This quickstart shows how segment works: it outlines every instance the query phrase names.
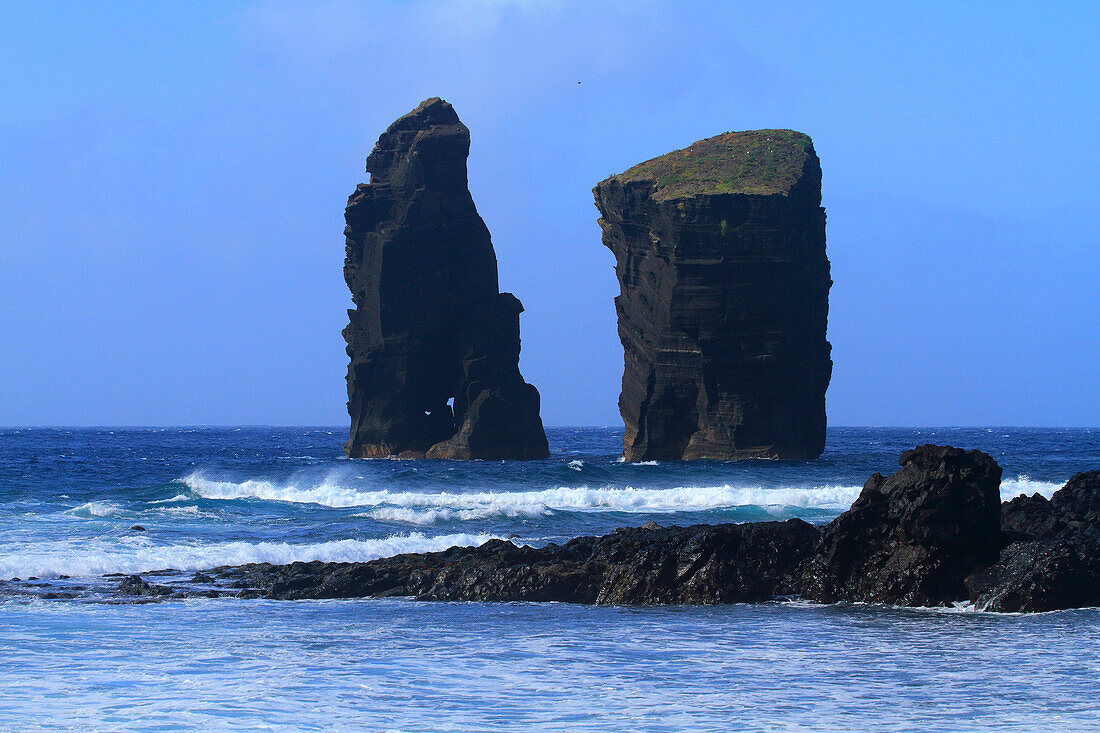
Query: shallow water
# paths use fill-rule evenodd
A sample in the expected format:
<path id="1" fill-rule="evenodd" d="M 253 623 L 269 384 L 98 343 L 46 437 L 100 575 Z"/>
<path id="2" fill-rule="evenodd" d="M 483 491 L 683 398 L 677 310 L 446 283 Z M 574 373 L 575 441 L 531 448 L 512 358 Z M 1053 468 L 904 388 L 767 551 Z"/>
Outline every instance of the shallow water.
<path id="1" fill-rule="evenodd" d="M 545 604 L 439 604 L 384 600 L 281 602 L 204 600 L 132 606 L 40 602 L 3 605 L 0 620 L 0 716 L 16 729 L 55 725 L 62 728 L 227 729 L 503 731 L 860 730 L 1096 730 L 1100 657 L 1100 612 L 1092 610 L 1024 616 L 787 604 L 701 608 L 632 609 Z"/>
<path id="2" fill-rule="evenodd" d="M 707 608 L 595 608 L 556 604 L 435 604 L 396 600 L 278 602 L 208 599 L 132 605 L 82 601 L 45 601 L 4 594 L 11 584 L 0 584 L 0 730 L 67 729 L 618 730 L 1100 730 L 1100 610 L 1085 610 L 1026 616 L 791 603 Z M 819 461 L 634 465 L 617 462 L 619 433 L 606 429 L 550 430 L 553 458 L 538 462 L 343 461 L 340 429 L 235 429 L 93 430 L 9 429 L 0 431 L 0 578 L 74 576 L 64 583 L 91 584 L 100 573 L 202 568 L 251 560 L 355 560 L 510 536 L 533 544 L 655 520 L 662 524 L 800 517 L 822 523 L 846 508 L 870 473 L 895 471 L 900 451 L 926 441 L 986 449 L 1006 468 L 1002 495 L 1054 491 L 1076 471 L 1100 467 L 1100 431 L 1003 429 L 831 429 L 827 454 Z"/>

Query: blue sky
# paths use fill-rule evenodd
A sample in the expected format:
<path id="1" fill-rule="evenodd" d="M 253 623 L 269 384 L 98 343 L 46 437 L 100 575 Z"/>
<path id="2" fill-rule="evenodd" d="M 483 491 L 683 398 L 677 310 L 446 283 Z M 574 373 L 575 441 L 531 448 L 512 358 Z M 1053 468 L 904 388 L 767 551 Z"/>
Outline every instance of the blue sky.
<path id="1" fill-rule="evenodd" d="M 1014 3 L 750 2 L 737 1 L 367 0 L 362 2 L 6 3 L 0 5 L 0 402 L 0 424 L 343 424 L 346 420 L 342 329 L 350 299 L 342 279 L 343 208 L 379 132 L 426 96 L 450 100 L 472 133 L 470 186 L 498 250 L 501 285 L 524 301 L 522 371 L 541 390 L 546 424 L 616 425 L 622 354 L 615 330 L 613 257 L 602 247 L 590 190 L 597 181 L 648 158 L 727 130 L 786 127 L 811 134 L 822 162 L 833 278 L 829 332 L 835 364 L 827 411 L 833 425 L 1100 425 L 1100 204 L 1098 3 L 1088 2 Z"/>

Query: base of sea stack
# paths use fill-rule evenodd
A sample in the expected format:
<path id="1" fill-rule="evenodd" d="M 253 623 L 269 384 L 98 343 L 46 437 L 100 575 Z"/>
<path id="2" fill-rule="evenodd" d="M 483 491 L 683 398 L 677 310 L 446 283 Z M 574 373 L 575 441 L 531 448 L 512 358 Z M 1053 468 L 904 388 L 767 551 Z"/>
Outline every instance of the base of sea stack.
<path id="1" fill-rule="evenodd" d="M 280 599 L 399 597 L 446 601 L 537 601 L 637 605 L 757 602 L 797 596 L 820 602 L 867 602 L 907 606 L 938 606 L 970 601 L 981 611 L 1042 611 L 1100 605 L 1100 470 L 1076 475 L 1048 501 L 1039 495 L 1018 498 L 1001 506 L 999 499 L 1000 467 L 985 453 L 927 444 L 901 454 L 901 469 L 890 477 L 873 474 L 852 507 L 824 528 L 795 519 L 779 522 L 661 527 L 653 523 L 535 549 L 495 539 L 479 547 L 457 547 L 441 552 L 403 555 L 360 563 L 255 564 L 211 570 L 203 578 L 238 597 Z M 129 578 L 119 582 L 119 594 L 163 598 L 187 593 Z"/>

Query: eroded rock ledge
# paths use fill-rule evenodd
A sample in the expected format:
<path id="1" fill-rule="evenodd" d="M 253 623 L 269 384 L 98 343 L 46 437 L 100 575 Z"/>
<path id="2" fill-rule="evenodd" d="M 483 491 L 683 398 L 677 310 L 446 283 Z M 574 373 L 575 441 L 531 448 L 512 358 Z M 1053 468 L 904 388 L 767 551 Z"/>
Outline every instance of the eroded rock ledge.
<path id="1" fill-rule="evenodd" d="M 524 307 L 512 294 L 498 292 L 497 263 L 489 232 L 478 213 L 468 189 L 466 164 L 471 136 L 449 103 L 433 97 L 393 123 L 382 135 L 365 163 L 372 180 L 358 186 L 347 203 L 345 278 L 356 306 L 344 331 L 350 363 L 347 377 L 350 432 L 344 451 L 352 458 L 388 456 L 470 459 L 536 459 L 548 456 L 537 389 L 523 380 L 518 367 L 520 349 L 519 316 Z"/>
<path id="2" fill-rule="evenodd" d="M 607 604 L 710 604 L 763 601 L 797 595 L 820 602 L 870 602 L 914 606 L 936 606 L 971 600 L 979 608 L 1001 611 L 1033 611 L 1100 605 L 1100 471 L 1077 475 L 1049 501 L 1039 496 L 999 504 L 1000 466 L 985 453 L 927 444 L 901 454 L 901 469 L 890 477 L 871 476 L 853 507 L 822 529 L 800 520 L 755 523 L 621 529 L 601 537 L 579 537 L 565 544 L 531 548 L 496 539 L 476 548 L 452 548 L 443 552 L 403 555 L 362 563 L 256 564 L 210 571 L 219 583 L 237 588 L 240 596 L 285 599 L 409 596 L 425 600 L 468 601 L 555 601 Z"/>

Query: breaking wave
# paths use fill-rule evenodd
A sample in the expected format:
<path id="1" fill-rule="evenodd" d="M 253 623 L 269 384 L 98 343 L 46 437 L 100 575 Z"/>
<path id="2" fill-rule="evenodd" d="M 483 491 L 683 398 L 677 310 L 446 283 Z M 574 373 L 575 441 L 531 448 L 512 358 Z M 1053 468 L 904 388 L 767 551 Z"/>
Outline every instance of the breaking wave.
<path id="1" fill-rule="evenodd" d="M 1049 499 L 1053 493 L 1064 486 L 1065 482 L 1034 481 L 1024 474 L 1015 479 L 1008 479 L 1002 480 L 1000 491 L 1002 501 L 1008 501 L 1022 494 L 1030 495 L 1037 493 Z"/>
<path id="2" fill-rule="evenodd" d="M 221 566 L 263 562 L 282 564 L 300 561 L 359 562 L 405 553 L 439 551 L 454 546 L 475 546 L 492 539 L 495 535 L 460 533 L 431 537 L 418 532 L 385 538 L 361 540 L 348 539 L 310 544 L 235 541 L 202 545 L 159 545 L 146 538 L 98 539 L 76 543 L 61 541 L 39 543 L 30 548 L 0 547 L 0 579 L 34 576 L 44 578 L 66 575 L 74 577 L 90 577 L 113 573 L 133 574 L 165 569 L 187 571 L 208 569 Z"/>
<path id="3" fill-rule="evenodd" d="M 80 518 L 89 519 L 128 515 L 132 514 L 119 505 L 109 502 L 91 501 L 67 511 L 66 513 Z"/>
<path id="4" fill-rule="evenodd" d="M 207 479 L 200 474 L 193 474 L 181 480 L 195 495 L 213 500 L 256 499 L 343 508 L 369 508 L 357 515 L 384 521 L 425 525 L 443 521 L 467 521 L 491 517 L 539 517 L 560 511 L 588 512 L 659 513 L 695 512 L 750 507 L 772 508 L 787 507 L 842 512 L 858 497 L 862 487 L 855 485 L 833 485 L 781 488 L 731 485 L 669 488 L 601 487 L 563 487 L 526 491 L 421 492 L 409 491 L 367 490 L 342 485 L 330 477 L 312 485 L 280 484 L 265 480 L 227 481 Z M 1039 493 L 1048 497 L 1063 485 L 1056 482 L 1032 481 L 1027 475 L 1001 482 L 1001 500 L 1008 500 L 1022 493 Z"/>
<path id="5" fill-rule="evenodd" d="M 382 490 L 361 490 L 343 486 L 329 479 L 312 486 L 280 485 L 264 480 L 251 480 L 240 482 L 209 480 L 197 473 L 182 479 L 191 491 L 204 498 L 225 500 L 247 498 L 317 504 L 332 507 L 374 507 L 378 513 L 369 516 L 397 519 L 402 516 L 400 509 L 416 508 L 436 510 L 439 518 L 470 519 L 493 515 L 516 516 L 540 516 L 552 511 L 613 511 L 637 513 L 698 511 L 748 506 L 785 506 L 843 509 L 850 505 L 861 488 L 857 486 L 828 486 L 797 488 L 738 487 L 728 485 L 703 487 L 651 488 L 619 487 L 562 487 L 531 491 L 431 492 L 409 492 Z"/>

